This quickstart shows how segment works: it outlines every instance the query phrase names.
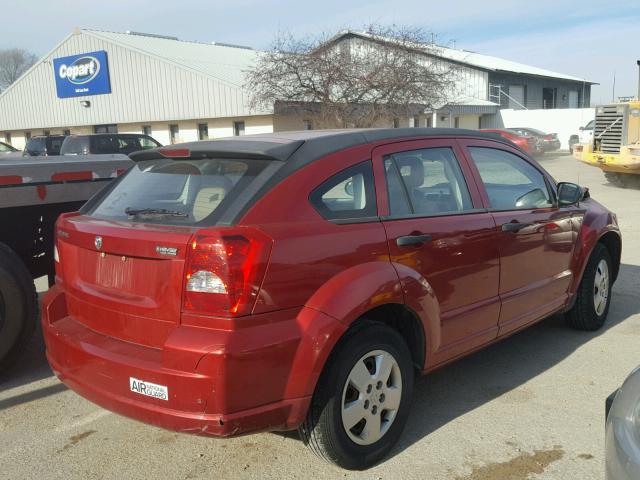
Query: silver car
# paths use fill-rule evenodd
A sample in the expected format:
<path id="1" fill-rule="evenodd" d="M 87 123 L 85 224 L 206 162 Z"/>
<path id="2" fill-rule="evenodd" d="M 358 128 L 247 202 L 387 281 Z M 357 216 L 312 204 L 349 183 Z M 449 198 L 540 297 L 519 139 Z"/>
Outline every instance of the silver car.
<path id="1" fill-rule="evenodd" d="M 606 480 L 640 480 L 640 367 L 638 367 L 627 378 L 621 388 L 607 399 L 606 438 Z"/>

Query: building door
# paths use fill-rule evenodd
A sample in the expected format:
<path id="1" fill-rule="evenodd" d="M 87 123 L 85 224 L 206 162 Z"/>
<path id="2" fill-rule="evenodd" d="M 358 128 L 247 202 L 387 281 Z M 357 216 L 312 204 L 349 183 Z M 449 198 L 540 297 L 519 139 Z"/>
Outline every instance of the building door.
<path id="1" fill-rule="evenodd" d="M 525 107 L 525 87 L 522 85 L 509 85 L 509 108 L 514 109 L 521 109 Z"/>
<path id="2" fill-rule="evenodd" d="M 552 109 L 556 108 L 556 97 L 557 89 L 553 88 L 543 88 L 543 109 Z"/>
<path id="3" fill-rule="evenodd" d="M 109 124 L 111 125 L 98 125 L 94 126 L 94 133 L 98 134 L 111 133 L 118 133 L 117 125 L 113 124 Z"/>
<path id="4" fill-rule="evenodd" d="M 578 95 L 578 91 L 572 90 L 570 92 L 569 90 L 568 101 L 568 107 L 571 108 L 578 108 L 579 104 Z"/>

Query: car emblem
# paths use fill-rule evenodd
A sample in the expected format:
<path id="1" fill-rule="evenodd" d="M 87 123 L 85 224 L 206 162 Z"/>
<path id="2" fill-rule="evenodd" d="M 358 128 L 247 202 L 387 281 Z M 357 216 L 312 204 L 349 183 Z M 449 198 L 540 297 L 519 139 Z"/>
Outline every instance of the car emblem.
<path id="1" fill-rule="evenodd" d="M 94 242 L 94 244 L 97 250 L 100 250 L 102 247 L 103 242 L 101 236 L 96 236 Z"/>

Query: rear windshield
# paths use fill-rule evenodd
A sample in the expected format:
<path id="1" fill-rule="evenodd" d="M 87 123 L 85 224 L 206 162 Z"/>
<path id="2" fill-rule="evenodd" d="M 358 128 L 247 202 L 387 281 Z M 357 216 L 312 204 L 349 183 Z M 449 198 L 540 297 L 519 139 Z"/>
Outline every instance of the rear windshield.
<path id="1" fill-rule="evenodd" d="M 266 160 L 244 159 L 215 159 L 181 160 L 164 159 L 138 162 L 87 214 L 100 218 L 148 223 L 156 223 L 176 225 L 214 224 L 221 214 L 256 178 L 271 163 Z"/>
<path id="2" fill-rule="evenodd" d="M 61 155 L 86 155 L 90 153 L 89 148 L 89 141 L 88 137 L 84 136 L 77 137 L 75 136 L 70 136 L 65 138 L 62 144 L 60 152 Z"/>

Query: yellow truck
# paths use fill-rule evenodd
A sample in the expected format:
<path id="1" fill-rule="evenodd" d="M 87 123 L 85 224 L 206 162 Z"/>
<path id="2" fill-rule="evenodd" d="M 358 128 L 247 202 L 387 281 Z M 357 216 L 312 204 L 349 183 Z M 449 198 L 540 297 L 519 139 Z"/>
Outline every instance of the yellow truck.
<path id="1" fill-rule="evenodd" d="M 575 145 L 573 149 L 574 158 L 590 165 L 600 168 L 611 183 L 624 187 L 631 186 L 640 186 L 640 99 L 628 102 L 609 104 L 596 107 L 595 123 L 591 142 Z"/>

